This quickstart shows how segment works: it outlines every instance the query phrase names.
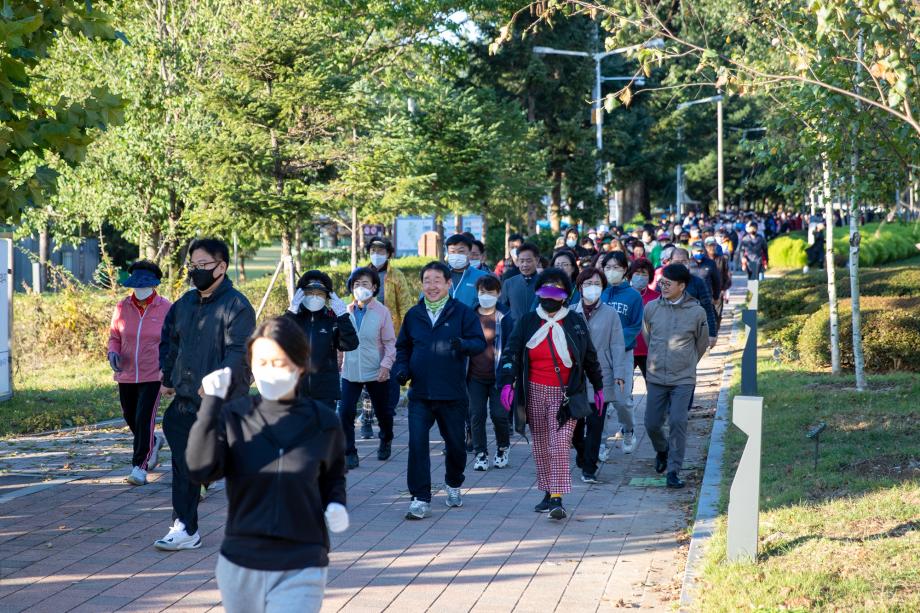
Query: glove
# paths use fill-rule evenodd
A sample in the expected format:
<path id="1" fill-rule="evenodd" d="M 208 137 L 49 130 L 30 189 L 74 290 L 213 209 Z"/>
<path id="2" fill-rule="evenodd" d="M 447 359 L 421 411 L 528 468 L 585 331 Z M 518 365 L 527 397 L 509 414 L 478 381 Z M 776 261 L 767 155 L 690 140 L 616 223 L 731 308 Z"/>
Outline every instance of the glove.
<path id="1" fill-rule="evenodd" d="M 225 367 L 210 373 L 202 379 L 202 389 L 205 395 L 226 399 L 230 388 L 232 378 L 230 367 Z"/>
<path id="2" fill-rule="evenodd" d="M 458 337 L 454 337 L 450 339 L 450 346 L 453 352 L 460 352 L 462 349 L 462 339 Z"/>
<path id="3" fill-rule="evenodd" d="M 299 311 L 302 304 L 305 298 L 305 294 L 302 289 L 298 288 L 295 293 L 290 305 L 288 311 L 296 315 Z"/>
<path id="4" fill-rule="evenodd" d="M 514 394 L 512 385 L 508 384 L 503 387 L 501 391 L 500 398 L 502 405 L 506 411 L 510 411 L 513 403 L 514 398 Z"/>
<path id="5" fill-rule="evenodd" d="M 119 373 L 121 372 L 120 361 L 120 355 L 116 352 L 108 352 L 107 356 L 111 368 L 114 372 Z"/>
<path id="6" fill-rule="evenodd" d="M 329 530 L 334 533 L 341 533 L 348 529 L 349 525 L 349 515 L 345 506 L 338 503 L 332 502 L 327 505 L 325 512 L 325 518 L 326 524 Z"/>
<path id="7" fill-rule="evenodd" d="M 603 390 L 597 390 L 594 395 L 594 399 L 595 405 L 598 408 L 599 414 L 604 404 L 604 395 Z"/>
<path id="8" fill-rule="evenodd" d="M 340 317 L 346 313 L 347 313 L 347 308 L 345 304 L 341 299 L 334 291 L 330 295 L 330 306 L 335 313 L 336 317 Z"/>

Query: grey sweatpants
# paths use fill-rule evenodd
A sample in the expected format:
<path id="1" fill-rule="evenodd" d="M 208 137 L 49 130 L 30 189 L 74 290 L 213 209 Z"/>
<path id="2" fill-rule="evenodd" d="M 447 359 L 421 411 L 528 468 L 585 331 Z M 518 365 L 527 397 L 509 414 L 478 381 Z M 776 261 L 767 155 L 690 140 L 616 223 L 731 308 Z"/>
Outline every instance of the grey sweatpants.
<path id="1" fill-rule="evenodd" d="M 645 428 L 656 452 L 668 451 L 668 459 L 667 472 L 680 472 L 685 454 L 689 404 L 695 385 L 689 384 L 668 386 L 647 382 L 646 410 L 645 415 Z M 670 435 L 666 438 L 662 430 L 667 418 Z"/>
<path id="2" fill-rule="evenodd" d="M 616 392 L 613 398 L 604 400 L 610 402 L 616 410 L 615 412 L 621 428 L 627 432 L 634 430 L 633 404 L 632 392 L 633 392 L 634 369 L 634 350 L 625 351 L 625 363 L 633 367 L 629 371 L 624 381 L 624 388 L 622 392 L 616 386 Z M 613 411 L 608 410 L 604 424 L 604 429 L 602 434 L 601 443 L 605 444 L 611 432 L 611 423 L 613 420 Z"/>
<path id="3" fill-rule="evenodd" d="M 223 607 L 227 613 L 286 613 L 292 611 L 311 613 L 319 612 L 322 604 L 328 568 L 313 567 L 284 571 L 269 571 L 246 568 L 235 564 L 227 559 L 221 554 L 218 559 L 216 577 L 221 595 Z"/>

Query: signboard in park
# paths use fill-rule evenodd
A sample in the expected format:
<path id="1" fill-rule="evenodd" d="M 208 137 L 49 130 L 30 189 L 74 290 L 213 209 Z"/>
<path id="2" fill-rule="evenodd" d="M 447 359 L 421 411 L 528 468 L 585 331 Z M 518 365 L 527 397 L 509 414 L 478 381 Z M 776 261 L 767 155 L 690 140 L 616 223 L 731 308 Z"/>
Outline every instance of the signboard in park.
<path id="1" fill-rule="evenodd" d="M 399 217 L 396 221 L 396 241 L 395 248 L 397 256 L 411 256 L 418 255 L 418 243 L 423 234 L 435 228 L 435 221 L 433 217 L 424 217 L 413 216 L 409 217 Z"/>

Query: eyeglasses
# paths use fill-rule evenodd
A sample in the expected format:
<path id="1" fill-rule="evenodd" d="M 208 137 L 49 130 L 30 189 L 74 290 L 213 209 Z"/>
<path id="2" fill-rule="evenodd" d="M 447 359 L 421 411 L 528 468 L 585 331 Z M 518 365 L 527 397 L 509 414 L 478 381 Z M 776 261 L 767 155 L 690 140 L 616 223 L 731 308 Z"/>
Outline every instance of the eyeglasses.
<path id="1" fill-rule="evenodd" d="M 658 283 L 658 287 L 665 289 L 671 287 L 672 283 L 673 282 L 664 279 L 660 279 Z"/>
<path id="2" fill-rule="evenodd" d="M 211 262 L 195 263 L 189 263 L 187 266 L 187 270 L 191 271 L 200 270 L 212 270 L 221 263 L 218 261 L 209 261 Z"/>

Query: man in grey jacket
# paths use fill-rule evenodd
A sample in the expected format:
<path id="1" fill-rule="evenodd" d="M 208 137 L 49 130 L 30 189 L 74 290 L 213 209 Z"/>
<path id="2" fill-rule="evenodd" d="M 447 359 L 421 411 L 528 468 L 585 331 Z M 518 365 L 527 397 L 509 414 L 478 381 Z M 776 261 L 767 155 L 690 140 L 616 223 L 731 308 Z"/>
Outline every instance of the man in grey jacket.
<path id="1" fill-rule="evenodd" d="M 678 476 L 684 459 L 689 405 L 696 383 L 696 366 L 709 346 L 709 330 L 706 314 L 697 300 L 685 292 L 693 276 L 683 264 L 672 264 L 665 267 L 658 285 L 661 297 L 647 304 L 644 312 L 642 333 L 648 345 L 647 370 L 647 389 L 645 426 L 656 452 L 656 472 L 661 473 L 667 471 L 667 487 L 680 489 L 685 484 Z M 662 430 L 666 417 L 669 424 L 669 438 L 665 437 Z"/>
<path id="2" fill-rule="evenodd" d="M 517 250 L 517 264 L 520 274 L 514 276 L 504 280 L 502 291 L 499 302 L 510 308 L 510 314 L 515 322 L 520 321 L 523 315 L 535 309 L 536 305 L 535 289 L 536 271 L 540 256 L 539 248 L 531 243 L 523 243 Z"/>

